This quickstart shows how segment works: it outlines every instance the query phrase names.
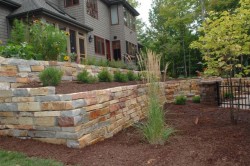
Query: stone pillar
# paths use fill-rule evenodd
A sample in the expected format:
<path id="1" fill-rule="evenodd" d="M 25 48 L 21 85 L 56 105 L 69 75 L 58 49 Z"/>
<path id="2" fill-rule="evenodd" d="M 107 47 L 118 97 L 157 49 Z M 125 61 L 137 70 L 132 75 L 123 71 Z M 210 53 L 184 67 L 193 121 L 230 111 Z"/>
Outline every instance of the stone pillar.
<path id="1" fill-rule="evenodd" d="M 222 81 L 214 80 L 201 80 L 200 85 L 200 89 L 201 103 L 203 104 L 214 105 L 214 106 L 218 105 L 218 84 Z"/>

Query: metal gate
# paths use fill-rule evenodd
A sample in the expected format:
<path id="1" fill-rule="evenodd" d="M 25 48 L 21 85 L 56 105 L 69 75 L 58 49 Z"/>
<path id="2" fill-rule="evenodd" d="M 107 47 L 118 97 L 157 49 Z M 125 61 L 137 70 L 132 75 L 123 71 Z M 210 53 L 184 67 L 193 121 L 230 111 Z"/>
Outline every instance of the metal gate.
<path id="1" fill-rule="evenodd" d="M 230 108 L 230 104 L 231 106 L 232 104 L 233 108 L 247 109 L 250 109 L 250 82 L 245 80 L 240 79 L 236 80 L 234 79 L 231 84 L 227 81 L 225 81 L 221 83 L 217 83 L 217 91 L 218 101 L 218 105 L 225 108 Z"/>

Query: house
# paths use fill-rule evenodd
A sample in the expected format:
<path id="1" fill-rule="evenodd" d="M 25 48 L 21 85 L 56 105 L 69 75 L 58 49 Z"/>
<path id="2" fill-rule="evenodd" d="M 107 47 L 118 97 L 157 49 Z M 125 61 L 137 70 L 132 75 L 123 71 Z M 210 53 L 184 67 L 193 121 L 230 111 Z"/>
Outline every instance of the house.
<path id="1" fill-rule="evenodd" d="M 129 57 L 133 57 L 138 50 L 137 37 L 135 25 L 135 17 L 140 14 L 125 0 L 0 0 L 0 40 L 6 43 L 10 33 L 11 23 L 14 19 L 29 19 L 32 21 L 36 19 L 41 19 L 54 25 L 64 31 L 69 32 L 70 35 L 68 39 L 67 48 L 67 53 L 76 53 L 79 58 L 85 58 L 88 56 L 93 56 L 97 58 L 108 59 L 123 60 Z"/>

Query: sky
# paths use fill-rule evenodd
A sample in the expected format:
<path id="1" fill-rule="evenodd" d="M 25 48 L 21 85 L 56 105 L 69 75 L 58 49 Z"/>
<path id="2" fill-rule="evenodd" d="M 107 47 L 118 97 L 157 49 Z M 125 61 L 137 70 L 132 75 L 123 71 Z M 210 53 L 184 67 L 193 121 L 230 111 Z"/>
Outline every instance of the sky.
<path id="1" fill-rule="evenodd" d="M 148 22 L 149 14 L 149 10 L 151 9 L 152 1 L 153 0 L 139 0 L 137 1 L 141 4 L 137 9 L 137 10 L 140 14 L 141 15 L 137 17 L 139 18 L 143 18 L 142 19 L 147 25 L 149 25 L 149 20 Z"/>

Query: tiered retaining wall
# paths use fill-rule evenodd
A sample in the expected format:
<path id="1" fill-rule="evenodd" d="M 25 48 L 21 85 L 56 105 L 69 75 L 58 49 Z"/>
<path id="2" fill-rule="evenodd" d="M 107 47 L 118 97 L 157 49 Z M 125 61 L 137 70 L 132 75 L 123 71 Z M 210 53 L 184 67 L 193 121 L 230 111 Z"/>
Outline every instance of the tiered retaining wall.
<path id="1" fill-rule="evenodd" d="M 132 125 L 145 117 L 147 109 L 147 85 L 141 84 L 94 91 L 74 93 L 65 95 L 55 94 L 55 87 L 33 88 L 14 88 L 6 90 L 0 90 L 0 135 L 5 135 L 23 138 L 30 138 L 50 143 L 67 145 L 68 147 L 79 148 L 83 147 L 113 136 L 115 134 L 123 129 Z M 162 94 L 160 94 L 162 103 L 166 101 L 170 102 L 174 100 L 175 95 L 182 93 L 190 92 L 190 86 L 186 86 L 187 81 L 172 81 L 165 83 L 161 83 L 161 90 Z M 193 85 L 191 91 L 198 94 L 198 81 L 192 80 Z"/>
<path id="2" fill-rule="evenodd" d="M 0 56 L 0 89 L 4 89 L 15 88 L 23 85 L 33 81 L 39 81 L 38 74 L 46 68 L 52 66 L 60 69 L 63 71 L 63 75 L 62 80 L 67 81 L 69 81 L 76 80 L 77 76 L 78 73 L 85 69 L 93 75 L 97 75 L 104 67 L 94 66 L 83 65 L 74 63 L 67 62 L 47 61 L 42 61 L 28 60 L 9 58 L 4 58 Z M 115 71 L 119 70 L 122 72 L 126 72 L 129 70 L 113 68 L 108 67 L 107 69 L 112 73 Z"/>
<path id="3" fill-rule="evenodd" d="M 89 145 L 112 136 L 123 129 L 132 125 L 145 117 L 147 110 L 147 85 L 143 84 L 112 88 L 108 89 L 68 94 L 55 94 L 55 87 L 31 88 L 14 88 L 16 87 L 38 79 L 38 74 L 48 66 L 55 66 L 64 71 L 64 80 L 75 80 L 76 76 L 82 69 L 86 69 L 93 74 L 97 74 L 102 68 L 102 67 L 80 65 L 62 62 L 30 61 L 15 59 L 6 59 L 0 57 L 0 135 L 5 135 L 23 138 L 30 138 L 50 143 L 67 145 L 68 147 L 79 148 Z M 182 80 L 180 81 L 169 81 L 164 83 L 160 83 L 162 93 L 160 95 L 162 103 L 166 102 L 170 103 L 174 101 L 175 96 L 182 94 L 187 96 L 200 95 L 199 80 Z M 107 68 L 112 72 L 118 69 Z M 126 72 L 126 70 L 121 71 Z"/>

